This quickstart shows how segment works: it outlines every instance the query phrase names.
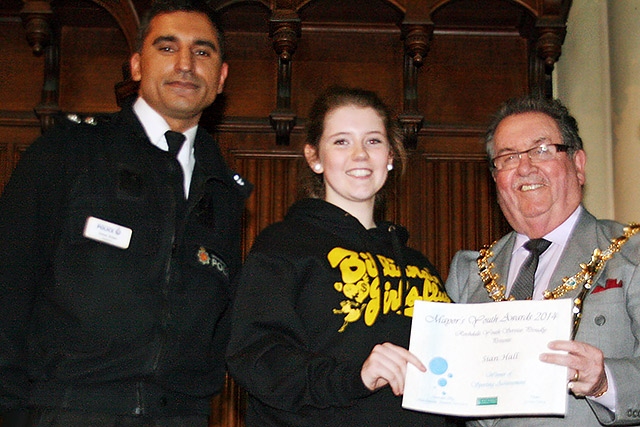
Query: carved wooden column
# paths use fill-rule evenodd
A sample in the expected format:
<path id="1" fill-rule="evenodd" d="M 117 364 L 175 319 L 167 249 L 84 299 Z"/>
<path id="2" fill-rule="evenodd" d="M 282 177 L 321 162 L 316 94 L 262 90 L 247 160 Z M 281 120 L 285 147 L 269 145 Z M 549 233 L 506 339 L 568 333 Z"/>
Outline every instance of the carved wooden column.
<path id="1" fill-rule="evenodd" d="M 532 76 L 530 89 L 530 93 L 549 98 L 553 97 L 552 78 L 553 69 L 561 54 L 561 49 L 566 33 L 566 24 L 572 0 L 539 0 L 537 4 L 537 14 L 530 26 L 525 24 L 521 30 L 523 36 L 529 40 L 531 52 L 530 59 L 530 75 Z"/>
<path id="2" fill-rule="evenodd" d="M 59 48 L 58 43 L 56 42 L 49 45 L 44 49 L 45 61 L 45 67 L 44 82 L 41 97 L 41 101 L 34 109 L 36 115 L 40 121 L 43 132 L 53 126 L 55 121 L 55 117 L 60 113 L 59 98 L 59 79 L 60 71 Z"/>
<path id="3" fill-rule="evenodd" d="M 399 119 L 404 138 L 405 146 L 412 149 L 416 148 L 417 144 L 417 135 L 423 124 L 424 116 L 418 110 L 418 90 L 417 86 L 418 78 L 418 70 L 423 64 L 430 47 L 430 43 L 433 35 L 433 24 L 427 23 L 410 23 L 406 22 L 402 24 L 402 36 L 404 40 L 405 53 L 404 58 L 403 80 L 404 82 L 403 110 L 399 117 Z"/>
<path id="4" fill-rule="evenodd" d="M 552 84 L 552 74 L 555 64 L 558 60 L 561 54 L 562 45 L 566 35 L 566 25 L 562 24 L 554 25 L 542 25 L 536 26 L 536 37 L 535 44 L 537 55 L 543 63 L 545 79 L 544 86 L 544 96 L 550 99 L 553 95 Z"/>
<path id="5" fill-rule="evenodd" d="M 43 132 L 54 124 L 54 117 L 60 112 L 59 101 L 59 45 L 58 34 L 52 27 L 53 15 L 50 0 L 24 0 L 24 5 L 21 11 L 21 16 L 26 32 L 27 40 L 35 55 L 44 55 L 45 60 L 44 69 L 44 78 L 41 101 L 34 109 L 36 115 L 40 121 Z"/>
<path id="6" fill-rule="evenodd" d="M 270 20 L 270 36 L 273 41 L 273 47 L 278 57 L 278 71 L 277 94 L 276 108 L 270 115 L 271 123 L 276 132 L 276 141 L 277 145 L 288 145 L 290 140 L 290 134 L 296 122 L 296 115 L 291 109 L 291 62 L 293 54 L 297 47 L 297 40 L 300 36 L 301 32 L 301 22 L 296 12 L 288 10 L 280 10 L 274 12 Z"/>

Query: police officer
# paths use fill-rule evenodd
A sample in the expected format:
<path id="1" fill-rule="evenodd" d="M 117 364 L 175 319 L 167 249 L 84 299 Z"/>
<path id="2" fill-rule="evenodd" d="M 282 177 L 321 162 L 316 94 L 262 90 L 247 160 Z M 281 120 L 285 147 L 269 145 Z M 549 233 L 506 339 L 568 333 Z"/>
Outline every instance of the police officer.
<path id="1" fill-rule="evenodd" d="M 227 308 L 233 294 L 232 279 L 240 265 L 241 214 L 251 186 L 226 166 L 217 143 L 198 124 L 203 110 L 221 93 L 228 71 L 221 32 L 212 13 L 202 1 L 156 1 L 142 22 L 138 48 L 130 60 L 132 77 L 140 83 L 138 97 L 105 120 L 59 125 L 33 143 L 17 167 L 0 200 L 0 409 L 6 426 L 207 426 L 211 397 L 220 391 L 224 378 L 224 353 L 228 332 Z"/>

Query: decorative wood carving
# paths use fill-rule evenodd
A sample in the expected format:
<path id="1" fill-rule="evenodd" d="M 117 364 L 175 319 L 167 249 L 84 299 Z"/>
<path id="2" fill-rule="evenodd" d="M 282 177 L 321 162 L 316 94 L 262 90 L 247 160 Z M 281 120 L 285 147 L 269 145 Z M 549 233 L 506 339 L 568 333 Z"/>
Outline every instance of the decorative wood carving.
<path id="1" fill-rule="evenodd" d="M 291 109 L 291 65 L 292 57 L 297 47 L 297 41 L 301 33 L 301 24 L 298 16 L 295 12 L 288 10 L 281 10 L 273 13 L 270 22 L 270 36 L 273 41 L 273 47 L 278 57 L 278 76 L 276 109 L 270 114 L 270 118 L 272 125 L 276 132 L 276 141 L 277 145 L 289 145 L 290 134 L 296 122 L 296 115 Z"/>
<path id="2" fill-rule="evenodd" d="M 421 66 L 429 50 L 431 41 L 433 36 L 433 23 L 412 23 L 406 22 L 402 24 L 402 35 L 405 45 L 405 52 L 412 60 L 415 66 L 417 67 Z"/>
<path id="3" fill-rule="evenodd" d="M 53 12 L 51 7 L 50 0 L 24 0 L 24 6 L 20 13 L 26 32 L 27 41 L 32 48 L 34 54 L 39 55 L 43 54 L 45 47 L 50 43 L 52 35 L 51 22 L 53 16 Z"/>
<path id="4" fill-rule="evenodd" d="M 543 61 L 548 74 L 552 72 L 555 64 L 558 60 L 561 54 L 561 49 L 566 33 L 566 27 L 543 27 L 538 30 L 539 34 L 537 38 L 537 54 Z"/>
<path id="5" fill-rule="evenodd" d="M 561 54 L 561 49 L 566 33 L 566 25 L 560 25 L 558 26 L 546 26 L 537 28 L 535 46 L 538 58 L 541 60 L 544 68 L 544 86 L 543 95 L 548 98 L 553 97 L 552 80 L 552 74 L 555 64 L 558 60 Z"/>
<path id="6" fill-rule="evenodd" d="M 552 81 L 552 74 L 555 64 L 558 60 L 561 54 L 561 50 L 566 34 L 566 23 L 572 2 L 572 0 L 544 0 L 538 4 L 538 13 L 532 37 L 533 46 L 538 57 L 542 62 L 541 66 L 544 71 L 544 82 L 543 95 L 549 98 L 553 96 Z"/>
<path id="7" fill-rule="evenodd" d="M 422 126 L 425 116 L 418 111 L 418 70 L 423 64 L 429 50 L 430 44 L 433 34 L 433 23 L 409 23 L 407 22 L 402 24 L 402 35 L 404 42 L 405 54 L 403 72 L 404 89 L 403 110 L 399 117 L 400 122 L 406 148 L 415 149 L 417 145 L 417 135 Z"/>

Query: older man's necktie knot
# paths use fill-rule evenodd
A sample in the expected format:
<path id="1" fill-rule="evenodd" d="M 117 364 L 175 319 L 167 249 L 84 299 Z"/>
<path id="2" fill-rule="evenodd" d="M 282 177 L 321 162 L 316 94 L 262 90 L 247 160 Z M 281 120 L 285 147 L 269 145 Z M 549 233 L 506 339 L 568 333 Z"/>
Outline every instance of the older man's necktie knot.
<path id="1" fill-rule="evenodd" d="M 510 295 L 519 300 L 522 300 L 531 298 L 533 293 L 534 287 L 535 274 L 539 261 L 539 257 L 549 246 L 551 242 L 542 238 L 537 239 L 531 239 L 523 245 L 530 253 L 522 265 L 518 275 L 512 287 Z"/>
<path id="2" fill-rule="evenodd" d="M 165 137 L 169 148 L 168 152 L 174 156 L 176 156 L 180 149 L 186 138 L 184 134 L 170 130 L 165 133 Z"/>

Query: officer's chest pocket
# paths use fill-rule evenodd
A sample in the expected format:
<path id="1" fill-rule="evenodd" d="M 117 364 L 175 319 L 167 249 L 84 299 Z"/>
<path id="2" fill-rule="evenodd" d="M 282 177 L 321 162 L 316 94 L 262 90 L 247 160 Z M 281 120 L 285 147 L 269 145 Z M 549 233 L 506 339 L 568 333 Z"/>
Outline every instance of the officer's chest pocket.
<path id="1" fill-rule="evenodd" d="M 118 250 L 144 257 L 157 255 L 161 251 L 166 250 L 173 232 L 176 206 L 173 194 L 162 185 L 162 180 L 155 174 L 143 172 L 142 166 L 131 163 L 104 161 L 89 168 L 78 177 L 70 194 L 68 208 L 67 237 L 72 244 L 90 247 L 95 250 L 117 256 Z"/>
<path id="2" fill-rule="evenodd" d="M 161 206 L 150 206 L 148 202 L 142 199 L 138 200 L 91 196 L 71 201 L 67 217 L 67 223 L 64 229 L 63 242 L 67 242 L 78 250 L 94 251 L 96 256 L 131 256 L 130 253 L 140 257 L 153 257 L 165 246 L 169 244 L 167 234 L 171 232 L 173 222 L 165 220 L 167 216 Z M 169 223 L 171 228 L 166 229 Z"/>

